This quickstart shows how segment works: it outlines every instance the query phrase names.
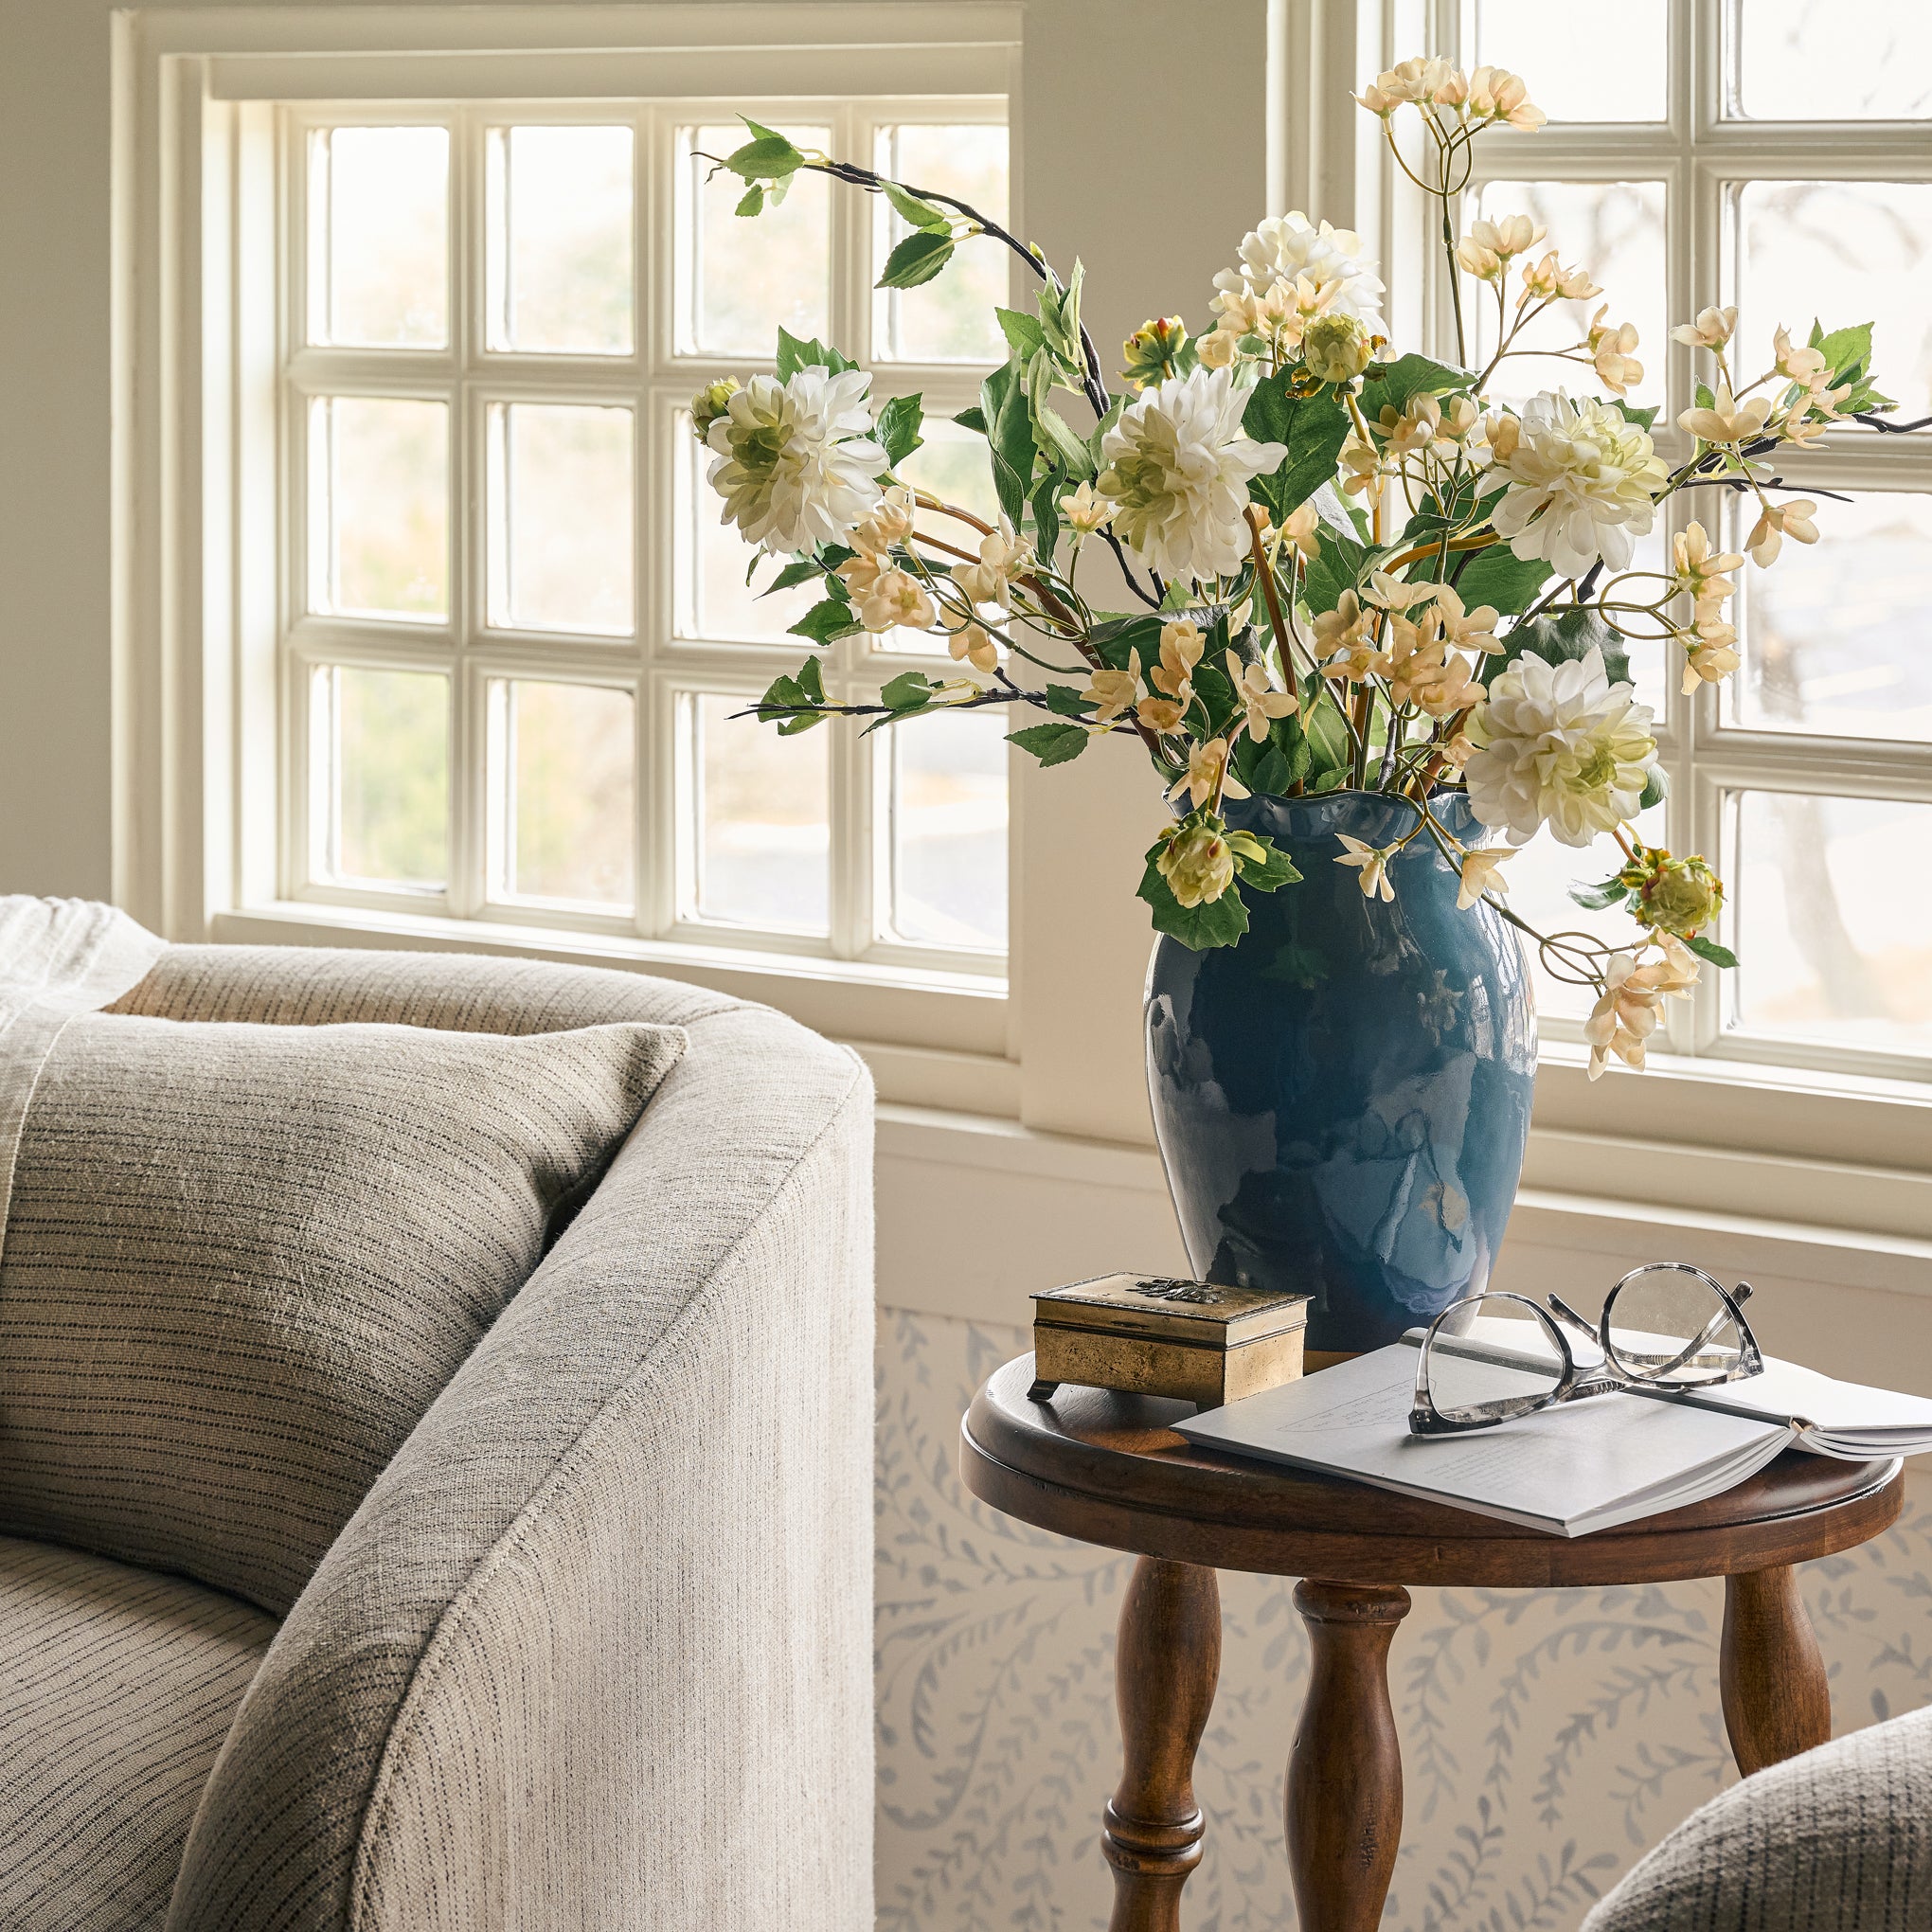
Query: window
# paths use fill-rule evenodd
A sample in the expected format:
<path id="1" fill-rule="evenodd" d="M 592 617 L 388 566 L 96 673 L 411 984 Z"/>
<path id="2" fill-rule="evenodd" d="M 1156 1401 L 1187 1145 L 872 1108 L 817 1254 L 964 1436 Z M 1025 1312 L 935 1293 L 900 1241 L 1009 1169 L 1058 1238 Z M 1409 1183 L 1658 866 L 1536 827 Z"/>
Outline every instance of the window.
<path id="1" fill-rule="evenodd" d="M 910 741 L 822 729 L 785 739 L 742 713 L 811 647 L 786 635 L 811 593 L 758 594 L 775 573 L 721 524 L 687 405 L 704 380 L 769 367 L 778 326 L 839 344 L 873 369 L 875 398 L 921 391 L 930 427 L 907 470 L 973 500 L 991 498 L 983 454 L 949 422 L 1005 352 L 990 311 L 1005 297 L 1005 259 L 990 248 L 927 289 L 875 295 L 876 266 L 897 239 L 890 209 L 802 176 L 784 205 L 755 221 L 736 218 L 731 176 L 711 180 L 708 159 L 739 144 L 741 108 L 827 152 L 880 155 L 921 183 L 961 193 L 1003 218 L 1009 193 L 1004 100 L 921 96 L 915 101 L 457 103 L 393 109 L 287 104 L 277 111 L 284 183 L 279 430 L 284 528 L 280 628 L 282 892 L 299 899 L 997 976 L 1007 944 L 1007 747 L 993 713 L 940 722 Z M 861 699 L 928 656 L 925 639 L 858 637 L 826 653 L 827 688 Z"/>
<path id="2" fill-rule="evenodd" d="M 1932 411 L 1932 17 L 1914 0 L 1887 0 L 1860 9 L 1858 60 L 1843 59 L 1843 10 L 1818 0 L 1633 0 L 1619 10 L 1613 45 L 1583 11 L 1532 0 L 1463 0 L 1462 55 L 1524 72 L 1550 126 L 1480 143 L 1469 213 L 1530 213 L 1603 286 L 1613 320 L 1637 323 L 1646 375 L 1631 402 L 1661 405 L 1656 438 L 1667 460 L 1688 448 L 1673 421 L 1708 368 L 1667 332 L 1708 304 L 1739 307 L 1739 366 L 1766 367 L 1772 329 L 1875 323 L 1875 363 L 1905 420 Z M 1652 839 L 1713 857 L 1730 887 L 1725 939 L 1742 960 L 1671 1018 L 1675 1051 L 1925 1079 L 1932 1051 L 1932 913 L 1918 886 L 1932 829 L 1932 640 L 1923 586 L 1932 560 L 1932 446 L 1852 426 L 1780 471 L 1817 497 L 1823 543 L 1739 572 L 1742 669 L 1719 689 L 1679 694 L 1655 646 L 1631 648 L 1639 698 L 1656 707 L 1671 796 L 1653 815 Z M 1608 850 L 1579 853 L 1539 843 L 1513 868 L 1518 903 L 1541 923 L 1615 930 L 1616 916 L 1578 912 L 1565 887 L 1617 869 Z M 1654 561 L 1692 516 L 1734 551 L 1756 512 L 1707 488 L 1673 499 L 1649 547 Z M 1574 369 L 1526 361 L 1512 380 L 1526 392 L 1571 381 Z M 1577 1020 L 1577 993 L 1545 980 L 1545 1014 Z M 1575 340 L 1596 299 L 1548 326 Z"/>

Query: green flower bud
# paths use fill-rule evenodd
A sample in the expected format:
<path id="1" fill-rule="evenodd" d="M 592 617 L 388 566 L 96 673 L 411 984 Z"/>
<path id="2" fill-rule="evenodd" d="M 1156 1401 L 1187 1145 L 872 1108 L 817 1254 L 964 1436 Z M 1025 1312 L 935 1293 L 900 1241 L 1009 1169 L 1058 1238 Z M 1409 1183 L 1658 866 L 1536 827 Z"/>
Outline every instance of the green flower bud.
<path id="1" fill-rule="evenodd" d="M 1641 916 L 1650 925 L 1680 937 L 1690 937 L 1716 921 L 1724 902 L 1723 883 L 1701 857 L 1694 856 L 1680 860 L 1662 858 L 1640 891 Z"/>
<path id="2" fill-rule="evenodd" d="M 1220 820 L 1210 814 L 1192 815 L 1170 832 L 1154 864 L 1181 906 L 1188 908 L 1216 901 L 1229 888 L 1235 877 L 1235 858 Z"/>
<path id="3" fill-rule="evenodd" d="M 1375 342 L 1362 321 L 1346 313 L 1329 313 L 1316 317 L 1305 328 L 1301 348 L 1303 361 L 1310 373 L 1325 384 L 1342 384 L 1363 373 L 1373 359 Z"/>
<path id="4" fill-rule="evenodd" d="M 692 398 L 690 408 L 694 433 L 699 440 L 704 441 L 712 423 L 727 413 L 730 399 L 742 387 L 736 378 L 721 376 L 703 387 Z"/>

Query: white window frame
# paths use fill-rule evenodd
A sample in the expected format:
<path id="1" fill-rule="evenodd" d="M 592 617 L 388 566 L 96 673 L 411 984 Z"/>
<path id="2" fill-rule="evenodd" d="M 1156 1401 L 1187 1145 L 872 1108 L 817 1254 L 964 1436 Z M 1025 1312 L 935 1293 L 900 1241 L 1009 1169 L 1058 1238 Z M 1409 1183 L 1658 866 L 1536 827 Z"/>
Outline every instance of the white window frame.
<path id="1" fill-rule="evenodd" d="M 1552 123 L 1530 134 L 1499 128 L 1476 145 L 1470 204 L 1489 180 L 1661 181 L 1667 197 L 1666 308 L 1672 323 L 1736 300 L 1737 249 L 1731 193 L 1749 180 L 1861 178 L 1932 181 L 1932 129 L 1924 122 L 1776 122 L 1726 116 L 1736 97 L 1737 47 L 1727 24 L 1739 0 L 1668 0 L 1667 118 L 1656 122 Z M 1923 745 L 1744 727 L 1727 714 L 1730 693 L 1708 686 L 1686 698 L 1667 667 L 1667 697 L 1658 723 L 1659 760 L 1670 781 L 1666 840 L 1673 850 L 1705 852 L 1726 877 L 1733 876 L 1735 798 L 1744 790 L 1824 790 L 1831 795 L 1932 803 L 1932 751 Z M 1381 126 L 1359 111 L 1354 129 L 1337 129 L 1309 164 L 1308 179 L 1353 181 L 1357 216 L 1390 265 L 1393 326 L 1402 337 L 1453 357 L 1454 323 L 1440 243 L 1422 217 L 1422 195 L 1380 161 Z M 1903 1096 L 1932 1085 L 1932 1057 L 1752 1031 L 1737 1021 L 1732 976 L 1708 971 L 1691 999 L 1669 1004 L 1663 1048 L 1686 1062 L 1799 1085 L 1896 1082 Z M 1853 428 L 1831 434 L 1817 449 L 1780 456 L 1780 472 L 1798 487 L 1881 492 L 1932 492 L 1932 442 Z M 1474 60 L 1475 0 L 1394 1 L 1359 12 L 1363 72 L 1422 48 Z M 1644 342 L 1638 354 L 1665 369 L 1666 398 L 1653 432 L 1667 463 L 1689 454 L 1689 440 L 1674 423 L 1707 368 L 1685 344 Z M 1668 540 L 1694 516 L 1735 546 L 1735 500 L 1708 491 L 1666 504 L 1662 526 Z M 1581 1022 L 1549 1014 L 1541 1021 L 1550 1061 L 1580 1055 Z M 1778 318 L 1801 331 L 1810 315 Z"/>
<path id="2" fill-rule="evenodd" d="M 123 606 L 117 716 L 120 903 L 181 937 L 348 939 L 364 943 L 452 944 L 634 964 L 780 1004 L 822 1030 L 879 1046 L 879 1062 L 933 1102 L 1008 1108 L 1016 1095 L 1006 957 L 880 939 L 869 928 L 869 880 L 882 832 L 866 805 L 881 769 L 876 741 L 832 733 L 832 788 L 848 830 L 833 845 L 833 933 L 824 941 L 678 918 L 671 865 L 671 708 L 682 689 L 759 690 L 811 648 L 803 642 L 707 645 L 671 638 L 670 492 L 653 491 L 643 450 L 671 451 L 678 408 L 709 374 L 745 373 L 769 362 L 681 353 L 671 331 L 673 291 L 637 245 L 642 301 L 631 357 L 525 356 L 464 349 L 482 316 L 454 316 L 448 351 L 300 349 L 301 250 L 290 246 L 280 287 L 255 274 L 295 234 L 306 170 L 290 162 L 308 125 L 451 123 L 453 251 L 481 235 L 482 127 L 511 119 L 634 124 L 638 227 L 675 221 L 672 131 L 761 101 L 789 117 L 831 117 L 834 146 L 871 141 L 875 122 L 1005 118 L 1017 63 L 1018 11 L 1003 5 L 603 8 L 592 19 L 508 7 L 460 20 L 439 8 L 385 9 L 380 32 L 352 9 L 245 8 L 131 16 L 116 54 L 123 93 L 120 198 L 128 446 L 137 473 L 123 478 Z M 638 441 L 637 639 L 533 638 L 461 625 L 484 587 L 452 578 L 450 623 L 432 627 L 303 616 L 290 592 L 302 582 L 299 392 L 392 388 L 451 398 L 622 401 L 635 411 Z M 660 850 L 641 850 L 635 919 L 483 899 L 487 805 L 477 789 L 488 680 L 510 672 L 638 691 L 640 822 L 661 828 Z M 304 759 L 306 680 L 284 671 L 314 658 L 453 671 L 453 790 L 469 772 L 472 792 L 453 813 L 451 886 L 441 894 L 367 888 L 304 877 L 306 786 L 284 782 Z M 870 210 L 834 192 L 832 338 L 865 357 L 873 315 L 866 250 Z M 878 395 L 921 390 L 935 417 L 975 399 L 978 366 L 894 362 L 878 369 Z M 852 693 L 934 657 L 874 652 L 859 637 L 826 653 L 830 685 Z M 480 519 L 479 492 L 464 477 L 452 492 L 452 514 Z"/>
<path id="3" fill-rule="evenodd" d="M 830 152 L 868 153 L 883 128 L 925 123 L 1006 125 L 1005 98 L 981 95 L 815 98 L 791 91 L 783 98 L 581 102 L 552 99 L 276 105 L 283 204 L 280 242 L 283 385 L 279 402 L 283 582 L 281 702 L 287 707 L 279 889 L 282 899 L 850 963 L 1003 980 L 1005 953 L 903 942 L 886 932 L 890 768 L 882 738 L 829 730 L 830 928 L 825 937 L 704 919 L 690 905 L 684 706 L 704 691 L 740 695 L 747 705 L 812 648 L 803 641 L 695 636 L 686 633 L 680 597 L 690 531 L 678 508 L 695 482 L 687 405 L 695 387 L 719 373 L 747 379 L 771 359 L 689 349 L 679 272 L 693 232 L 687 128 L 732 122 L 738 113 L 827 128 Z M 637 339 L 630 354 L 531 354 L 489 346 L 485 146 L 491 130 L 505 126 L 625 126 L 632 132 Z M 573 403 L 623 408 L 633 426 L 635 630 L 629 636 L 588 635 L 492 623 L 488 609 L 489 410 L 503 403 Z M 491 686 L 510 680 L 576 681 L 626 692 L 636 709 L 633 912 L 568 907 L 497 891 L 485 826 L 497 816 L 485 719 Z M 451 342 L 444 349 L 308 347 L 310 142 L 325 129 L 396 125 L 446 127 L 450 144 Z M 312 612 L 310 406 L 319 398 L 365 395 L 438 401 L 447 409 L 453 511 L 449 614 L 423 621 Z M 335 664 L 430 671 L 451 677 L 450 879 L 440 889 L 315 877 L 310 705 L 316 672 Z M 875 371 L 874 397 L 920 392 L 932 418 L 947 418 L 974 402 L 990 363 L 885 360 L 871 286 L 874 230 L 866 198 L 830 193 L 830 339 Z M 822 650 L 830 695 L 863 703 L 902 671 L 934 668 L 932 653 L 894 653 L 859 635 Z"/>

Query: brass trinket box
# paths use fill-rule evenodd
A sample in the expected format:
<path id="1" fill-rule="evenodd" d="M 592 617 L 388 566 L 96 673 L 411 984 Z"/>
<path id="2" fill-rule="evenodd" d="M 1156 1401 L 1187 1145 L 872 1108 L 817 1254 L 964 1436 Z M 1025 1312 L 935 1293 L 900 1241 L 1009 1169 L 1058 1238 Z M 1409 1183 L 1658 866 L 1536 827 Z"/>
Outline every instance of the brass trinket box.
<path id="1" fill-rule="evenodd" d="M 1035 1294 L 1035 1377 L 1029 1398 L 1046 1401 L 1063 1382 L 1136 1393 L 1177 1397 L 1212 1408 L 1301 1376 L 1309 1296 L 1120 1273 Z"/>

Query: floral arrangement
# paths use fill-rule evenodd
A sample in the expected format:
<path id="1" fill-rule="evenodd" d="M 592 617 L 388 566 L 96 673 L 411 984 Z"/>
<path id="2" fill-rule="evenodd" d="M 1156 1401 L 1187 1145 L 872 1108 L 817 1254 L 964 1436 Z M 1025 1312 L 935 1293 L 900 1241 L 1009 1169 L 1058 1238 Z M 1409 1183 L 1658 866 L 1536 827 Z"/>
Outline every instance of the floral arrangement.
<path id="1" fill-rule="evenodd" d="M 1593 988 L 1590 1077 L 1615 1058 L 1639 1068 L 1663 1001 L 1735 957 L 1709 937 L 1725 890 L 1707 861 L 1642 844 L 1632 821 L 1664 795 L 1648 708 L 1634 702 L 1623 640 L 1662 639 L 1690 691 L 1737 670 L 1736 634 L 1725 612 L 1744 558 L 1720 552 L 1699 521 L 1678 534 L 1668 573 L 1631 567 L 1666 497 L 1701 488 L 1751 494 L 1760 512 L 1744 547 L 1761 569 L 1790 541 L 1816 543 L 1815 502 L 1793 495 L 1766 458 L 1894 405 L 1871 387 L 1869 326 L 1774 336 L 1769 368 L 1748 379 L 1735 366 L 1735 310 L 1708 310 L 1673 333 L 1709 356 L 1708 376 L 1679 420 L 1691 453 L 1669 468 L 1627 391 L 1641 379 L 1637 331 L 1600 307 L 1583 338 L 1557 351 L 1524 349 L 1523 331 L 1554 304 L 1602 293 L 1523 215 L 1457 228 L 1475 140 L 1497 124 L 1533 131 L 1545 118 L 1515 74 L 1418 57 L 1378 77 L 1358 100 L 1383 122 L 1398 164 L 1438 205 L 1454 297 L 1458 363 L 1392 352 L 1381 331 L 1382 285 L 1357 237 L 1295 212 L 1262 223 L 1216 281 L 1211 329 L 1191 334 L 1179 316 L 1149 320 L 1125 342 L 1124 393 L 1112 391 L 1081 314 L 1082 286 L 968 204 L 809 151 L 752 121 L 749 142 L 716 163 L 746 183 L 737 212 L 754 216 L 809 170 L 886 198 L 910 229 L 886 260 L 880 287 L 913 288 L 941 273 L 957 246 L 977 237 L 1013 250 L 1039 281 L 1034 313 L 996 312 L 1011 354 L 957 420 L 985 438 L 1002 514 L 994 525 L 901 479 L 923 421 L 916 396 L 870 408 L 868 376 L 832 349 L 781 332 L 775 372 L 708 385 L 691 406 L 727 523 L 781 564 L 766 589 L 815 582 L 823 595 L 793 630 L 814 643 L 903 628 L 944 637 L 957 674 L 895 676 L 873 704 L 828 702 L 816 654 L 763 694 L 755 714 L 792 734 L 841 714 L 894 725 L 938 712 L 1003 705 L 1041 716 L 1008 736 L 1045 765 L 1070 761 L 1101 733 L 1137 734 L 1177 816 L 1149 852 L 1140 889 L 1156 929 L 1194 948 L 1235 944 L 1248 928 L 1247 895 L 1288 889 L 1301 875 L 1268 837 L 1227 825 L 1225 800 L 1357 788 L 1411 800 L 1416 825 L 1384 848 L 1343 836 L 1335 856 L 1371 898 L 1393 899 L 1390 857 L 1420 836 L 1460 871 L 1459 904 L 1486 903 L 1533 939 L 1552 971 Z M 1626 946 L 1528 927 L 1504 898 L 1510 856 L 1543 831 L 1570 848 L 1614 833 L 1626 859 L 1613 878 L 1574 891 L 1590 909 L 1627 906 L 1637 929 Z M 1579 364 L 1603 394 L 1551 389 L 1512 409 L 1487 397 L 1500 365 L 1531 352 Z M 1458 787 L 1499 846 L 1458 842 L 1434 802 Z M 1494 304 L 1495 349 L 1472 368 L 1465 303 Z M 1111 611 L 1089 600 L 1100 565 L 1137 608 Z M 1420 167 L 1396 143 L 1401 115 L 1421 121 Z"/>

